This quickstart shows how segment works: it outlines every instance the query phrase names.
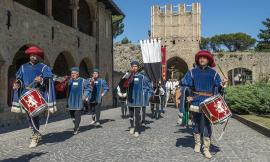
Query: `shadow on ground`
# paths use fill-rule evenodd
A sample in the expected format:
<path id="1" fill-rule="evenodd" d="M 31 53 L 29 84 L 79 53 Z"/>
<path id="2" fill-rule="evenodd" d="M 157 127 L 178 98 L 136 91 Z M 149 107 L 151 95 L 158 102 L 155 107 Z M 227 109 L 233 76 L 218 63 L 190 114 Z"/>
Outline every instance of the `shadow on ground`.
<path id="1" fill-rule="evenodd" d="M 43 144 L 52 143 L 56 143 L 63 142 L 69 139 L 73 136 L 73 129 L 71 128 L 72 129 L 60 132 L 55 132 L 47 134 L 46 133 L 43 137 L 42 135 L 42 140 L 40 142 L 41 146 Z M 100 119 L 101 126 L 96 127 L 95 125 L 90 125 L 80 126 L 79 132 L 82 133 L 86 131 L 88 131 L 95 128 L 102 128 L 102 124 L 104 124 L 108 122 L 113 122 L 116 120 L 110 119 L 102 119 L 101 121 Z"/>
<path id="2" fill-rule="evenodd" d="M 47 152 L 41 152 L 37 153 L 33 152 L 35 153 L 26 154 L 16 158 L 11 158 L 5 159 L 1 162 L 30 162 L 30 160 L 36 157 L 39 157 L 43 155 L 49 153 Z"/>
<path id="3" fill-rule="evenodd" d="M 188 135 L 182 138 L 178 138 L 176 141 L 176 147 L 187 147 L 194 148 L 195 143 L 194 141 L 194 137 L 192 135 Z M 219 147 L 212 144 L 211 144 L 210 148 L 210 152 L 211 152 L 215 154 L 218 152 L 220 152 L 220 148 Z"/>

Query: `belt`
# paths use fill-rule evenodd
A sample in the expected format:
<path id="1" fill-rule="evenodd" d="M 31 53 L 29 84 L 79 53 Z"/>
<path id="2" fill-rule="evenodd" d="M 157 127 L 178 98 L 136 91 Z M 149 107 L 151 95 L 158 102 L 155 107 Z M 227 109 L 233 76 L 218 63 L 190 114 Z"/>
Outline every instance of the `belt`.
<path id="1" fill-rule="evenodd" d="M 205 96 L 210 97 L 214 95 L 212 93 L 202 92 L 197 92 L 193 91 L 193 93 L 198 95 L 201 96 Z"/>

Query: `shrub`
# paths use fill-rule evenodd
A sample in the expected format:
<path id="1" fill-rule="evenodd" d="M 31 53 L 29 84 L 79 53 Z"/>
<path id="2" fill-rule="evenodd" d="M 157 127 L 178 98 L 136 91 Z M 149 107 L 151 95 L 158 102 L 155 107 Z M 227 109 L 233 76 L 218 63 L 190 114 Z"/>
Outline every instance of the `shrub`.
<path id="1" fill-rule="evenodd" d="M 229 106 L 232 110 L 234 112 L 240 114 L 247 114 L 251 113 L 262 114 L 270 114 L 270 84 L 264 83 L 258 83 L 254 84 L 251 84 L 235 86 L 231 86 L 226 89 L 226 99 Z"/>

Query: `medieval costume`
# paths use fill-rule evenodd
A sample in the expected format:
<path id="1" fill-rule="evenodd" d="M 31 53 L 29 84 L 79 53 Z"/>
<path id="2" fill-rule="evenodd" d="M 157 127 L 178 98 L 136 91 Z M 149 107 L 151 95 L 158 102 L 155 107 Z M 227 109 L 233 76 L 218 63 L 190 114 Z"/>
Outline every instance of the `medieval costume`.
<path id="1" fill-rule="evenodd" d="M 42 96 L 45 100 L 48 107 L 48 110 L 52 112 L 56 111 L 56 103 L 54 87 L 53 81 L 52 79 L 53 75 L 50 67 L 40 62 L 40 60 L 44 58 L 44 54 L 42 50 L 35 46 L 30 46 L 25 52 L 30 58 L 30 62 L 22 65 L 16 74 L 16 82 L 14 85 L 14 89 L 12 106 L 12 110 L 14 113 L 14 110 L 25 111 L 21 109 L 21 105 L 19 103 L 19 99 L 26 93 L 31 89 L 35 89 L 39 91 Z M 29 121 L 29 124 L 33 131 L 32 135 L 32 139 L 29 148 L 36 147 L 41 137 L 39 130 L 40 124 L 40 117 L 38 116 L 32 117 L 27 113 Z"/>
<path id="2" fill-rule="evenodd" d="M 126 73 L 121 79 L 118 85 L 117 89 L 117 93 L 121 108 L 121 115 L 122 119 L 126 118 L 127 116 L 127 96 L 126 96 L 128 85 L 128 78 L 130 77 L 130 73 L 128 72 L 126 72 Z"/>
<path id="3" fill-rule="evenodd" d="M 148 78 L 141 73 L 137 73 L 139 72 L 135 70 L 133 71 L 132 72 L 130 79 L 129 77 L 128 86 L 127 105 L 129 109 L 130 121 L 130 134 L 133 134 L 134 132 L 134 136 L 137 137 L 139 136 L 140 126 L 140 111 L 142 107 L 144 107 L 148 106 L 149 102 L 145 102 L 147 101 L 145 98 L 145 92 L 150 90 L 150 82 Z M 139 65 L 140 64 L 136 61 L 133 61 L 131 64 L 132 67 L 138 67 Z"/>
<path id="4" fill-rule="evenodd" d="M 161 113 L 165 114 L 165 110 L 163 109 L 165 109 L 166 101 L 166 90 L 164 82 L 161 86 L 162 90 L 163 90 L 160 94 L 161 106 L 160 104 L 161 108 Z"/>
<path id="5" fill-rule="evenodd" d="M 203 152 L 206 158 L 211 158 L 212 156 L 209 151 L 210 143 L 210 138 L 212 133 L 210 121 L 208 120 L 202 112 L 200 112 L 199 107 L 200 103 L 206 99 L 216 94 L 221 92 L 223 83 L 218 73 L 213 69 L 211 68 L 215 66 L 213 55 L 207 51 L 200 51 L 196 54 L 195 59 L 197 65 L 198 66 L 187 72 L 182 80 L 182 86 L 187 87 L 190 89 L 191 94 L 188 95 L 191 97 L 190 104 L 190 110 L 193 114 L 194 130 L 195 145 L 194 152 L 200 152 L 201 144 L 201 137 L 203 137 Z M 202 58 L 206 58 L 208 61 L 208 65 L 201 65 L 199 60 Z"/>
<path id="6" fill-rule="evenodd" d="M 90 83 L 86 80 L 80 77 L 79 76 L 79 69 L 78 67 L 75 67 L 71 68 L 71 75 L 78 75 L 75 77 L 71 76 L 70 80 L 68 81 L 67 98 L 67 107 L 69 111 L 70 115 L 73 120 L 74 126 L 74 130 L 73 134 L 77 134 L 79 130 L 80 120 L 81 122 L 81 117 L 84 106 L 84 101 L 86 101 L 91 93 L 91 87 Z"/>
<path id="7" fill-rule="evenodd" d="M 165 92 L 161 85 L 155 85 L 153 89 L 154 93 L 150 100 L 151 104 L 152 119 L 153 118 L 154 118 L 158 119 L 160 116 L 161 99 L 161 95 L 163 95 L 164 97 Z"/>
<path id="8" fill-rule="evenodd" d="M 90 108 L 92 111 L 92 120 L 91 124 L 96 124 L 98 127 L 100 124 L 100 117 L 101 113 L 102 97 L 104 96 L 108 93 L 109 89 L 109 88 L 107 84 L 106 80 L 103 79 L 99 77 L 99 69 L 94 69 L 93 71 L 92 78 L 89 79 L 89 81 L 92 86 L 93 90 L 91 95 L 93 96 L 89 97 Z"/>

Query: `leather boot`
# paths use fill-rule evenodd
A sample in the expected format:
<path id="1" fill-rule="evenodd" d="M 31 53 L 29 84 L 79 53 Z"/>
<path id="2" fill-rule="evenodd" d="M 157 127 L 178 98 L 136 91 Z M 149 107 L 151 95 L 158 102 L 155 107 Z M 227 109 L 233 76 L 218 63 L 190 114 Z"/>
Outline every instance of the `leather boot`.
<path id="1" fill-rule="evenodd" d="M 200 152 L 201 144 L 201 135 L 199 134 L 194 134 L 194 138 L 195 142 L 194 152 L 199 153 Z"/>
<path id="2" fill-rule="evenodd" d="M 209 159 L 213 157 L 212 156 L 209 150 L 210 148 L 211 141 L 210 138 L 206 137 L 204 137 L 204 143 L 203 148 L 204 156 Z"/>
<path id="3" fill-rule="evenodd" d="M 31 142 L 29 146 L 29 148 L 33 148 L 37 146 L 40 139 L 41 139 L 41 135 L 38 133 L 34 133 L 32 136 Z"/>

